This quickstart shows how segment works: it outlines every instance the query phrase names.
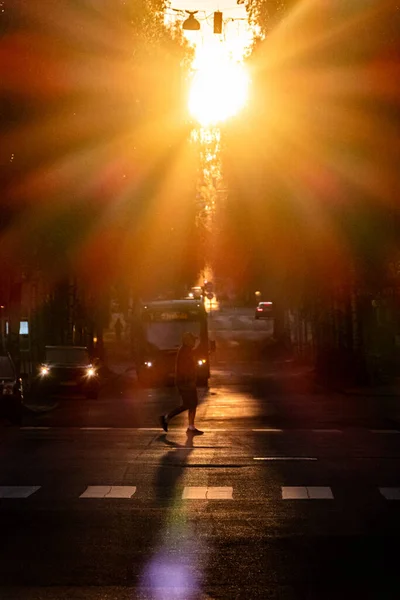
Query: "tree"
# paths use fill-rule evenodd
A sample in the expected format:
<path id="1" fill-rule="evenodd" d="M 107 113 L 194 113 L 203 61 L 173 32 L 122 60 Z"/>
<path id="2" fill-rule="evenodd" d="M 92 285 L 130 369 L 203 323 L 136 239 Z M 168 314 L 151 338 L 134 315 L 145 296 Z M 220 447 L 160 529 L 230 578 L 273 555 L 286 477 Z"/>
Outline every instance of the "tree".
<path id="1" fill-rule="evenodd" d="M 225 219 L 228 223 L 218 256 L 220 268 L 231 269 L 232 277 L 263 280 L 281 299 L 298 308 L 306 301 L 312 306 L 325 307 L 324 321 L 331 322 L 339 288 L 344 290 L 349 303 L 359 304 L 358 298 L 373 273 L 379 272 L 399 245 L 399 182 L 397 174 L 399 147 L 395 138 L 399 123 L 399 93 L 397 71 L 399 52 L 400 12 L 393 4 L 375 1 L 366 5 L 358 3 L 280 2 L 250 0 L 249 6 L 252 17 L 260 27 L 263 37 L 255 46 L 249 61 L 253 82 L 252 100 L 245 115 L 228 126 L 225 135 L 224 168 L 229 190 Z M 355 350 L 355 321 L 350 347 Z M 329 343 L 336 343 L 332 334 Z M 354 314 L 360 316 L 358 307 Z"/>
<path id="2" fill-rule="evenodd" d="M 76 277 L 84 296 L 99 297 L 115 280 L 135 281 L 138 270 L 146 275 L 167 261 L 165 248 L 172 243 L 173 212 L 168 213 L 167 204 L 184 214 L 186 221 L 191 210 L 188 183 L 179 184 L 192 167 L 185 160 L 188 127 L 185 121 L 186 81 L 190 53 L 179 32 L 166 29 L 163 22 L 164 0 L 137 0 L 133 3 L 111 0 L 100 0 L 95 3 L 82 0 L 50 0 L 43 7 L 28 0 L 4 0 L 0 79 L 0 98 L 11 107 L 8 116 L 2 120 L 3 142 L 0 152 L 2 171 L 2 207 L 10 206 L 10 217 L 3 223 L 1 252 L 14 271 L 22 265 L 30 272 L 40 273 L 51 286 L 58 286 Z M 155 217 L 163 212 L 170 219 L 165 228 Z M 148 249 L 148 241 L 153 236 L 157 241 L 157 250 Z M 182 234 L 180 239 L 190 250 L 190 244 Z M 169 182 L 172 170 L 176 179 Z"/>

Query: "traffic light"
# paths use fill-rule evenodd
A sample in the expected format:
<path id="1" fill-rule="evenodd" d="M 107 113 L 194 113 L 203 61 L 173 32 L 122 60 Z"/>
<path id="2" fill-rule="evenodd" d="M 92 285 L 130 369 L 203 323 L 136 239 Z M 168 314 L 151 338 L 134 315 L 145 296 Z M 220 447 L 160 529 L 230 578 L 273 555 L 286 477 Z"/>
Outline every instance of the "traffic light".
<path id="1" fill-rule="evenodd" d="M 222 32 L 222 19 L 223 15 L 222 12 L 218 11 L 216 12 L 214 12 L 214 26 L 213 30 L 214 34 L 221 34 Z"/>

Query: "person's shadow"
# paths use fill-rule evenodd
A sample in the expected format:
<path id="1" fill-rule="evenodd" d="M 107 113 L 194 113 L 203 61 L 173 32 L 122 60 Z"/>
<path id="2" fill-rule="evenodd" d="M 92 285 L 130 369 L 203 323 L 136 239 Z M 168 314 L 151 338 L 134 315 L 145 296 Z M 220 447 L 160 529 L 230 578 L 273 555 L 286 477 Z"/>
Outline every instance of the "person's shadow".
<path id="1" fill-rule="evenodd" d="M 167 434 L 161 434 L 156 441 L 161 442 L 172 449 L 165 453 L 161 460 L 155 476 L 155 486 L 156 500 L 164 505 L 172 503 L 177 499 L 177 492 L 176 488 L 179 481 L 187 464 L 188 457 L 194 449 L 193 441 L 195 436 L 192 432 L 187 432 L 187 435 L 185 444 L 180 444 L 167 439 Z"/>
<path id="2" fill-rule="evenodd" d="M 191 523 L 187 521 L 185 513 L 183 509 L 182 490 L 178 489 L 178 484 L 187 465 L 188 457 L 193 450 L 193 433 L 187 432 L 185 444 L 176 443 L 168 439 L 166 434 L 162 434 L 153 441 L 163 444 L 168 447 L 160 460 L 154 481 L 156 500 L 159 508 L 168 510 L 162 510 L 165 520 L 164 526 L 156 532 L 156 540 L 151 543 L 152 552 L 150 556 L 147 555 L 145 564 L 138 582 L 138 589 L 150 590 L 153 598 L 159 598 L 161 592 L 163 598 L 185 598 L 185 600 L 199 600 L 203 595 L 201 591 L 201 565 L 197 565 L 197 557 L 199 541 L 193 531 Z"/>

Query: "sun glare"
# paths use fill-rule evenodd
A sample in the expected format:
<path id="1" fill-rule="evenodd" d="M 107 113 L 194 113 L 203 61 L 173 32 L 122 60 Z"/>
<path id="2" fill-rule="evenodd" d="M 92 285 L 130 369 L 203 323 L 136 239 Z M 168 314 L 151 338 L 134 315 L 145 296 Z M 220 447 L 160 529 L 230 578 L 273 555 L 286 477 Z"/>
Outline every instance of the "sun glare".
<path id="1" fill-rule="evenodd" d="M 215 125 L 237 114 L 246 103 L 248 92 L 249 78 L 243 65 L 224 59 L 215 60 L 215 56 L 210 56 L 209 60 L 202 62 L 194 74 L 189 97 L 189 110 L 193 117 L 203 126 Z"/>

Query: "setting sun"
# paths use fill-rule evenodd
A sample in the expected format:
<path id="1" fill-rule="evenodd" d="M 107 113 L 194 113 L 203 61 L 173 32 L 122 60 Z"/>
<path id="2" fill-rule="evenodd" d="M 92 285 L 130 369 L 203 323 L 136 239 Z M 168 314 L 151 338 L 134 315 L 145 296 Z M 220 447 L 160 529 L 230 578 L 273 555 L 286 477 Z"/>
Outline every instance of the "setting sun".
<path id="1" fill-rule="evenodd" d="M 210 60 L 202 63 L 194 75 L 189 97 L 189 110 L 193 117 L 203 126 L 207 126 L 219 123 L 235 115 L 245 104 L 247 99 L 249 78 L 243 66 L 226 60 L 216 60 L 210 55 Z"/>

